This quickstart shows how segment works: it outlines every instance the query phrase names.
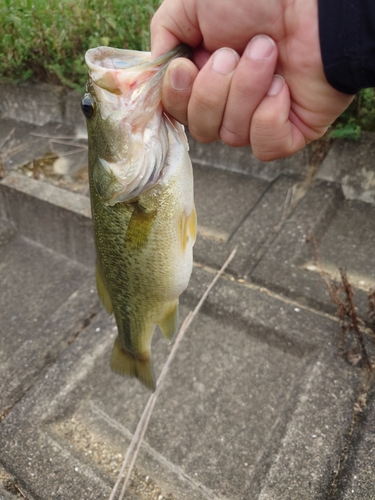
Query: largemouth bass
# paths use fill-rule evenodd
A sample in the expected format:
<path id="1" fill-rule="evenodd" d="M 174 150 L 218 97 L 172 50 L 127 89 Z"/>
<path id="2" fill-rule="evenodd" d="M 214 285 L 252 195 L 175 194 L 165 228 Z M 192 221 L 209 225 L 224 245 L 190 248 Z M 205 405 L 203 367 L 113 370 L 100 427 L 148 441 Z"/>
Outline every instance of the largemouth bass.
<path id="1" fill-rule="evenodd" d="M 164 113 L 161 103 L 161 91 L 162 81 L 168 62 L 175 57 L 186 55 L 186 47 L 181 46 L 152 62 L 149 53 L 103 47 L 91 49 L 86 53 L 86 63 L 89 68 L 87 91 L 82 101 L 82 109 L 87 119 L 89 150 L 89 181 L 95 244 L 97 257 L 96 277 L 98 293 L 108 312 L 114 314 L 118 329 L 111 359 L 111 369 L 119 374 L 137 378 L 150 389 L 155 390 L 155 380 L 151 360 L 151 342 L 155 326 L 159 325 L 166 339 L 171 340 L 177 327 L 179 295 L 186 289 L 192 270 L 192 250 L 196 236 L 196 217 L 194 205 L 192 168 L 183 126 Z"/>

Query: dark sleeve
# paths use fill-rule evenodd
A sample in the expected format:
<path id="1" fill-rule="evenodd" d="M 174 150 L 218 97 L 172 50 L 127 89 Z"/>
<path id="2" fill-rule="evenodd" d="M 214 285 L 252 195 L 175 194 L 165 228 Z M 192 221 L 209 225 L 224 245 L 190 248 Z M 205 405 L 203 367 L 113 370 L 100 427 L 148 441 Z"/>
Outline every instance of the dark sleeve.
<path id="1" fill-rule="evenodd" d="M 319 12 L 319 30 L 321 50 L 325 75 L 328 81 L 335 89 L 348 94 L 356 94 L 361 88 L 375 87 L 375 0 L 318 0 Z"/>

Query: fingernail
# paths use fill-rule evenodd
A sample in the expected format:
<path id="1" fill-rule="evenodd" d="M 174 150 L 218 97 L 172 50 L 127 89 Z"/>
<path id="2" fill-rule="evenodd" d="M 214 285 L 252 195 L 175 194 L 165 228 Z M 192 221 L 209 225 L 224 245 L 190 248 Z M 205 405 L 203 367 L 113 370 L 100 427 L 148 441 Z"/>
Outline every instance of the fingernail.
<path id="1" fill-rule="evenodd" d="M 245 52 L 248 57 L 253 60 L 263 60 L 268 58 L 271 54 L 275 47 L 275 43 L 270 37 L 263 35 L 258 35 L 251 40 L 246 49 Z"/>
<path id="2" fill-rule="evenodd" d="M 170 71 L 170 83 L 172 87 L 176 90 L 180 91 L 187 90 L 191 86 L 192 82 L 191 74 L 187 68 L 182 64 L 176 64 Z"/>
<path id="3" fill-rule="evenodd" d="M 239 60 L 239 56 L 234 50 L 227 48 L 223 48 L 216 51 L 213 55 L 213 59 L 212 68 L 217 72 L 226 75 L 232 72 L 236 67 Z"/>
<path id="4" fill-rule="evenodd" d="M 281 90 L 284 85 L 285 82 L 282 76 L 278 75 L 274 75 L 273 80 L 269 89 L 267 93 L 268 96 L 276 96 Z"/>

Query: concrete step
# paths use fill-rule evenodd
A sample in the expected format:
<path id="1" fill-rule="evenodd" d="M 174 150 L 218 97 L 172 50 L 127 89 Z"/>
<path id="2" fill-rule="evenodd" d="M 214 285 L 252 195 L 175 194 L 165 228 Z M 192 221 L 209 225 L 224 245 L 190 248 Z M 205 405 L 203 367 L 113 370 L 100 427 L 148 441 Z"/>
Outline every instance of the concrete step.
<path id="1" fill-rule="evenodd" d="M 338 180 L 317 179 L 292 211 L 285 212 L 285 199 L 302 179 L 295 171 L 276 170 L 264 178 L 251 171 L 222 170 L 197 162 L 194 168 L 199 225 L 193 274 L 188 289 L 181 298 L 181 319 L 195 306 L 214 274 L 235 245 L 239 250 L 226 275 L 220 279 L 185 337 L 161 393 L 135 469 L 128 498 L 155 499 L 308 500 L 350 498 L 356 500 L 371 498 L 373 481 L 372 432 L 374 413 L 372 378 L 364 385 L 363 359 L 356 364 L 349 355 L 356 346 L 354 337 L 346 336 L 346 356 L 338 356 L 340 330 L 331 298 L 314 258 L 314 245 L 305 241 L 314 233 L 322 264 L 338 284 L 337 267 L 344 266 L 354 287 L 358 316 L 367 317 L 367 290 L 375 283 L 373 205 L 361 199 L 347 200 Z M 89 198 L 41 179 L 30 178 L 17 169 L 9 169 L 0 184 L 0 277 L 1 281 L 0 352 L 0 464 L 29 499 L 107 499 L 149 394 L 139 382 L 118 377 L 109 370 L 109 358 L 117 328 L 100 306 L 95 291 Z M 157 331 L 153 343 L 154 370 L 159 373 L 171 349 Z M 16 491 L 2 488 L 0 498 L 17 498 Z M 365 345 L 373 356 L 373 340 L 365 333 Z"/>

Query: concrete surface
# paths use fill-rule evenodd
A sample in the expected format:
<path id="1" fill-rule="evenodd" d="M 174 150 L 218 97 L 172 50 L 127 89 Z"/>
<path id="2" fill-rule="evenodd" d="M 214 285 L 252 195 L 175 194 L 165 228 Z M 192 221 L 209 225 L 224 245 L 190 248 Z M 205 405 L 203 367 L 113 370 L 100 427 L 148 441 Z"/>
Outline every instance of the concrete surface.
<path id="1" fill-rule="evenodd" d="M 9 118 L 41 126 L 54 122 L 64 123 L 72 125 L 80 129 L 85 127 L 85 120 L 81 112 L 80 107 L 81 95 L 75 91 L 70 91 L 64 88 L 45 83 L 37 83 L 26 82 L 16 85 L 9 83 L 0 83 L 0 92 L 2 96 L 0 104 L 0 115 L 4 118 Z"/>
<path id="2" fill-rule="evenodd" d="M 293 158 L 265 166 L 265 171 L 248 149 L 234 150 L 220 144 L 204 146 L 191 142 L 199 226 L 194 271 L 188 288 L 181 298 L 181 319 L 193 308 L 233 247 L 238 246 L 237 255 L 212 292 L 183 340 L 156 405 L 126 498 L 148 500 L 222 499 L 235 500 L 370 500 L 375 498 L 375 451 L 374 442 L 375 404 L 373 375 L 367 373 L 352 331 L 341 341 L 336 309 L 319 269 L 316 252 L 334 286 L 339 284 L 338 267 L 344 267 L 353 286 L 357 313 L 363 320 L 364 343 L 371 357 L 375 355 L 366 295 L 375 284 L 375 212 L 371 180 L 375 176 L 373 136 L 365 135 L 361 144 L 335 142 L 323 160 L 316 179 L 292 211 L 286 212 L 286 200 L 307 172 L 313 149 L 304 151 Z M 29 176 L 22 166 L 45 156 L 51 140 L 68 142 L 68 149 L 84 147 L 81 135 L 67 123 L 29 124 L 6 118 L 0 119 L 0 155 L 4 168 L 0 194 L 0 499 L 59 500 L 107 499 L 150 392 L 136 381 L 119 378 L 109 369 L 109 359 L 116 330 L 113 319 L 108 317 L 97 299 L 93 269 L 94 256 L 89 205 L 83 176 L 77 181 L 82 191 L 67 189 L 66 176 Z M 171 348 L 157 331 L 152 344 L 155 370 L 159 373 Z M 17 161 L 8 153 L 40 135 L 39 150 L 26 147 L 18 151 Z"/>

